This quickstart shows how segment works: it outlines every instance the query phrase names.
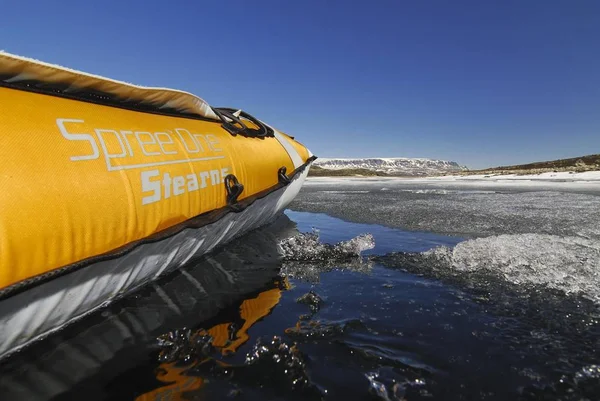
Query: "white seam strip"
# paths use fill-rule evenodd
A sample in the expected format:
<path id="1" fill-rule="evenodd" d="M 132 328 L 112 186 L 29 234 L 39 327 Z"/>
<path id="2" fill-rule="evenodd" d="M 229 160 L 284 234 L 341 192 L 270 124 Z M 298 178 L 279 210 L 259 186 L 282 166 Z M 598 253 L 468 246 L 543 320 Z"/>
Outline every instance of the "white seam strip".
<path id="1" fill-rule="evenodd" d="M 288 139 L 281 134 L 277 131 L 273 129 L 275 138 L 279 141 L 290 157 L 294 165 L 294 168 L 298 168 L 304 164 L 302 159 L 296 150 L 291 144 Z"/>

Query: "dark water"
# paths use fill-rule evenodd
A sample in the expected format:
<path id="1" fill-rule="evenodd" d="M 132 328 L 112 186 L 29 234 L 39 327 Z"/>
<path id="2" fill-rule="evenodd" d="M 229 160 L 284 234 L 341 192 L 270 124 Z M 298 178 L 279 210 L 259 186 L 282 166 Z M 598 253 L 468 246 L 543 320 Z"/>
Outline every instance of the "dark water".
<path id="1" fill-rule="evenodd" d="M 426 400 L 600 399 L 600 316 L 591 292 L 566 291 L 541 280 L 514 279 L 505 269 L 458 269 L 456 261 L 448 261 L 448 251 L 463 239 L 365 224 L 350 223 L 321 214 L 288 212 L 272 226 L 254 232 L 121 301 L 26 349 L 0 366 L 0 400 L 82 399 L 91 400 L 195 400 L 245 399 L 268 400 L 300 399 L 351 400 Z M 470 245 L 466 259 L 491 266 L 499 265 L 503 255 L 480 256 L 489 246 L 485 243 L 483 249 Z M 297 236 L 318 229 L 319 242 L 314 235 Z M 335 247 L 322 245 L 353 240 Z"/>

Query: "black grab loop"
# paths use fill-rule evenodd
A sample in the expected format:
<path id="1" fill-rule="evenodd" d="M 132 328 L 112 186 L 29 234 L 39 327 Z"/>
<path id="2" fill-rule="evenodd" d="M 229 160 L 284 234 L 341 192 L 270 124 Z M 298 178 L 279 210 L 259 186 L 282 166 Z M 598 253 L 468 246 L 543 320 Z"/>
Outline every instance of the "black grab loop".
<path id="1" fill-rule="evenodd" d="M 241 135 L 245 135 L 245 132 L 248 128 L 241 120 L 226 109 L 220 108 L 212 108 L 212 109 L 222 122 L 221 126 L 226 130 L 232 135 L 235 136 L 239 134 Z"/>
<path id="2" fill-rule="evenodd" d="M 227 201 L 228 205 L 234 205 L 237 201 L 237 199 L 244 189 L 244 187 L 233 174 L 225 175 L 224 182 L 227 194 Z"/>
<path id="3" fill-rule="evenodd" d="M 224 124 L 221 125 L 233 135 L 242 135 L 248 137 L 262 138 L 269 137 L 274 137 L 274 131 L 269 127 L 251 115 L 243 111 L 229 108 L 212 108 Z M 245 125 L 242 121 L 242 119 L 252 122 L 257 128 L 251 128 Z M 244 128 L 239 128 L 227 120 L 228 119 Z M 232 125 L 234 133 L 232 132 Z M 240 117 L 236 117 L 237 114 Z"/>
<path id="4" fill-rule="evenodd" d="M 285 166 L 283 167 L 281 167 L 278 171 L 278 180 L 280 184 L 286 185 L 290 183 L 291 181 L 289 177 L 287 175 L 287 170 Z"/>

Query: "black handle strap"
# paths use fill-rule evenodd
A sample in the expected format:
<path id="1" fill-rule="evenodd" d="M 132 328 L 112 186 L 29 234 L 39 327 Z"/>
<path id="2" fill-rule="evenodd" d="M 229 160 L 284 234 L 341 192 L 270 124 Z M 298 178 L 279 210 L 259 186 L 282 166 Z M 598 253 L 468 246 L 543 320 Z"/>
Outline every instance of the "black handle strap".
<path id="1" fill-rule="evenodd" d="M 282 166 L 278 171 L 278 180 L 280 184 L 286 185 L 290 183 L 291 181 L 289 177 L 287 175 L 287 170 L 285 166 Z"/>
<path id="2" fill-rule="evenodd" d="M 244 187 L 233 174 L 229 174 L 224 178 L 224 182 L 227 194 L 227 202 L 229 206 L 234 205 L 237 201 L 237 199 L 244 189 Z"/>
<path id="3" fill-rule="evenodd" d="M 243 135 L 248 128 L 241 120 L 226 109 L 218 108 L 212 108 L 212 109 L 222 122 L 221 126 L 226 130 L 232 135 L 235 136 L 239 134 Z"/>
<path id="4" fill-rule="evenodd" d="M 274 137 L 274 131 L 263 123 L 251 115 L 243 111 L 229 108 L 213 108 L 213 110 L 221 120 L 223 128 L 224 128 L 233 135 L 240 135 L 248 137 L 262 138 L 269 137 Z M 259 128 L 251 128 L 247 126 L 242 122 L 242 118 L 251 122 Z M 236 117 L 237 114 L 240 117 Z"/>

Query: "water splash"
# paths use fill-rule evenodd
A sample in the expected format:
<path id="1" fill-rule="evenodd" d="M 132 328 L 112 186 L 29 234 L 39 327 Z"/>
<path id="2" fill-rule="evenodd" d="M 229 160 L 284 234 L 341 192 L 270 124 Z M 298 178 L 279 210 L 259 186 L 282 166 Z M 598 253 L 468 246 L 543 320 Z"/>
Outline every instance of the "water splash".
<path id="1" fill-rule="evenodd" d="M 369 273 L 372 267 L 372 262 L 361 257 L 361 253 L 375 247 L 375 242 L 372 234 L 362 234 L 350 240 L 340 242 L 334 245 L 320 242 L 318 231 L 310 233 L 302 233 L 279 242 L 280 252 L 283 258 L 283 262 L 280 273 L 283 277 L 287 277 L 315 283 L 320 282 L 320 274 L 335 269 L 341 269 L 364 273 Z"/>
<path id="2" fill-rule="evenodd" d="M 299 303 L 308 305 L 312 314 L 317 313 L 320 309 L 324 301 L 317 293 L 311 290 L 311 291 L 296 299 L 296 302 Z"/>
<path id="3" fill-rule="evenodd" d="M 157 339 L 157 344 L 161 351 L 158 358 L 160 362 L 170 362 L 179 361 L 187 363 L 194 359 L 199 359 L 207 357 L 214 353 L 215 349 L 212 344 L 213 339 L 206 331 L 202 329 L 192 333 L 191 329 L 183 328 L 174 330 L 159 336 Z"/>
<path id="4" fill-rule="evenodd" d="M 334 321 L 315 320 L 305 321 L 301 320 L 297 322 L 295 327 L 289 328 L 285 330 L 286 335 L 298 341 L 315 340 L 315 339 L 324 340 L 329 340 L 336 337 L 342 336 L 349 331 L 354 330 L 365 330 L 365 325 L 358 319 L 344 319 L 346 320 Z"/>
<path id="5" fill-rule="evenodd" d="M 373 393 L 379 398 L 385 401 L 391 401 L 386 386 L 378 380 L 378 376 L 377 372 L 371 372 L 365 375 L 365 376 L 369 382 L 369 390 Z M 397 399 L 399 398 L 394 397 Z"/>
<path id="6" fill-rule="evenodd" d="M 397 262 L 411 264 L 420 263 L 435 271 L 458 275 L 469 273 L 490 273 L 501 277 L 508 282 L 516 285 L 535 286 L 542 286 L 568 294 L 580 294 L 596 303 L 600 303 L 600 242 L 587 238 L 538 234 L 519 234 L 517 235 L 501 235 L 465 241 L 452 248 L 440 247 L 418 254 L 413 253 L 395 254 Z"/>
<path id="7" fill-rule="evenodd" d="M 289 261 L 317 261 L 322 262 L 337 261 L 359 257 L 363 251 L 375 248 L 375 242 L 372 234 L 362 234 L 350 240 L 340 242 L 334 245 L 323 243 L 320 240 L 318 230 L 311 233 L 302 233 L 284 240 L 280 241 L 279 246 L 284 260 Z"/>
<path id="8" fill-rule="evenodd" d="M 413 397 L 424 398 L 431 398 L 431 395 L 426 388 L 426 381 L 421 378 L 409 379 L 394 369 L 389 367 L 383 367 L 374 371 L 366 373 L 365 376 L 369 384 L 369 392 L 378 399 L 385 401 L 404 401 Z M 406 397 L 410 394 L 411 397 Z"/>
<path id="9" fill-rule="evenodd" d="M 312 385 L 307 372 L 307 366 L 303 356 L 295 344 L 290 345 L 277 336 L 275 336 L 269 340 L 259 339 L 252 349 L 247 355 L 245 361 L 245 365 L 249 368 L 244 374 L 246 377 L 251 376 L 254 383 L 260 385 L 276 385 L 277 387 L 296 392 L 303 391 L 313 392 L 317 389 Z"/>
<path id="10" fill-rule="evenodd" d="M 527 400 L 552 399 L 559 399 L 569 401 L 598 399 L 598 394 L 600 394 L 600 365 L 588 365 L 583 367 L 578 371 L 573 374 L 563 375 L 557 382 L 550 385 L 538 386 L 528 386 L 522 390 L 522 399 Z"/>
<path id="11" fill-rule="evenodd" d="M 283 277 L 299 280 L 315 284 L 320 283 L 320 274 L 336 270 L 344 270 L 359 273 L 368 274 L 372 271 L 373 263 L 370 259 L 357 258 L 341 261 L 333 259 L 326 262 L 316 263 L 318 262 L 289 261 L 283 263 L 279 274 Z"/>
<path id="12" fill-rule="evenodd" d="M 284 393 L 294 397 L 300 396 L 304 399 L 322 395 L 322 391 L 311 382 L 308 373 L 307 364 L 303 355 L 295 344 L 286 342 L 280 336 L 274 336 L 269 339 L 259 338 L 251 349 L 246 355 L 242 364 L 232 365 L 219 358 L 219 354 L 214 352 L 213 339 L 203 328 L 195 332 L 184 328 L 165 333 L 157 338 L 157 344 L 161 350 L 158 358 L 160 362 L 166 362 L 175 363 L 186 366 L 185 375 L 192 377 L 212 378 L 216 380 L 225 380 L 233 386 L 243 385 L 279 393 Z M 230 391 L 235 395 L 242 393 L 237 387 Z"/>

